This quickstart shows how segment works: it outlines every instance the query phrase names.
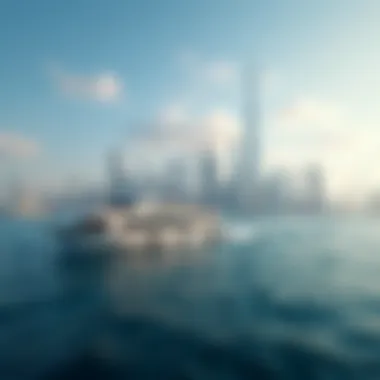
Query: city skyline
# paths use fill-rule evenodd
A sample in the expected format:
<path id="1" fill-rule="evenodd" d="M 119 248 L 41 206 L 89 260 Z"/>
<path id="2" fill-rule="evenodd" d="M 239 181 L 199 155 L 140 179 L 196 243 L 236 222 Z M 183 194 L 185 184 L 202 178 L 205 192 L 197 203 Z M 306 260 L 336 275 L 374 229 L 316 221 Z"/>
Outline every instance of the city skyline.
<path id="1" fill-rule="evenodd" d="M 89 3 L 83 0 L 74 2 L 58 2 L 54 8 L 46 1 L 20 6 L 11 2 L 2 3 L 0 28 L 4 55 L 0 68 L 1 89 L 0 126 L 1 182 L 6 184 L 9 172 L 15 171 L 31 186 L 64 188 L 75 173 L 84 182 L 102 182 L 104 178 L 104 153 L 116 142 L 139 129 L 139 121 L 162 125 L 184 125 L 188 136 L 206 130 L 226 150 L 230 140 L 236 141 L 242 123 L 241 114 L 240 74 L 244 65 L 252 60 L 257 64 L 263 84 L 262 98 L 263 170 L 267 173 L 283 168 L 297 173 L 310 164 L 319 163 L 325 170 L 329 196 L 336 197 L 364 196 L 380 187 L 380 173 L 376 171 L 380 155 L 380 121 L 377 67 L 380 62 L 380 51 L 375 40 L 380 28 L 377 22 L 380 6 L 371 1 L 312 1 L 307 3 L 293 0 L 263 2 L 257 1 L 194 2 L 180 5 L 173 1 L 161 1 L 153 8 L 146 3 L 133 1 L 105 3 L 99 0 Z M 149 28 L 135 21 L 133 14 L 141 14 Z"/>

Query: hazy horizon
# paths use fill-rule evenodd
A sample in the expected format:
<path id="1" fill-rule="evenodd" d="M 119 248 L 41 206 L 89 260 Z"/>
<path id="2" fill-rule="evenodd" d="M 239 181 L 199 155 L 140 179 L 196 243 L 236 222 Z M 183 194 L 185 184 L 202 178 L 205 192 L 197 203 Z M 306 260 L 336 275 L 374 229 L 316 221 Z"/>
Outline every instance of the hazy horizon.
<path id="1" fill-rule="evenodd" d="M 380 5 L 372 1 L 311 1 L 306 3 L 299 0 L 245 1 L 196 1 L 180 4 L 174 1 L 80 1 L 2 2 L 0 6 L 0 43 L 3 47 L 3 57 L 0 63 L 0 152 L 2 159 L 0 178 L 7 178 L 13 170 L 34 186 L 58 187 L 66 185 L 71 177 L 76 176 L 88 182 L 99 182 L 104 178 L 105 156 L 108 150 L 147 124 L 159 126 L 164 135 L 175 132 L 185 143 L 203 136 L 226 153 L 237 144 L 240 129 L 244 122 L 242 89 L 245 83 L 240 71 L 249 63 L 254 63 L 260 86 L 251 89 L 259 99 L 263 173 L 281 169 L 296 173 L 310 164 L 319 164 L 325 170 L 329 195 L 333 197 L 361 197 L 380 187 L 380 174 L 376 170 L 380 154 L 378 68 L 380 61 L 380 49 L 376 43 L 379 27 Z M 148 144 L 142 154 L 156 157 L 147 164 L 153 167 L 163 153 Z"/>

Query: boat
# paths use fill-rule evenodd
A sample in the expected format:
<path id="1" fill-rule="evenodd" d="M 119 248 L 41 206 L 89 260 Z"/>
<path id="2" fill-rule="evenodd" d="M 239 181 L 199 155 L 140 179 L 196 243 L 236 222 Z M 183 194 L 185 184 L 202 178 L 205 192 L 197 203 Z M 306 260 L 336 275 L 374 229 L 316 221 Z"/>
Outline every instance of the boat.
<path id="1" fill-rule="evenodd" d="M 184 248 L 200 248 L 207 244 L 214 244 L 222 239 L 221 224 L 217 214 L 200 209 L 198 206 L 165 204 L 149 205 L 138 204 L 127 208 L 109 208 L 97 213 L 86 216 L 72 225 L 60 230 L 59 235 L 62 242 L 72 250 L 88 251 L 94 253 L 108 251 L 166 250 Z"/>

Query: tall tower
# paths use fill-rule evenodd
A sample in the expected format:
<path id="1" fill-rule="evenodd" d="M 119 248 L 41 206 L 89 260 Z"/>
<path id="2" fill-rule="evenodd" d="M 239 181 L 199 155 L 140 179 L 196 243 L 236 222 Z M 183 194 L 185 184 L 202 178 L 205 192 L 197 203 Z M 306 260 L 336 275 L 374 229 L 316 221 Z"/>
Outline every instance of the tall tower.
<path id="1" fill-rule="evenodd" d="M 259 125 L 260 114 L 259 103 L 259 96 L 260 92 L 257 71 L 252 65 L 248 65 L 244 71 L 241 80 L 243 108 L 243 125 L 241 137 L 240 154 L 237 183 L 236 185 L 239 190 L 239 203 L 244 206 L 250 206 L 254 205 L 258 198 L 258 190 L 260 178 L 261 154 L 260 134 Z"/>

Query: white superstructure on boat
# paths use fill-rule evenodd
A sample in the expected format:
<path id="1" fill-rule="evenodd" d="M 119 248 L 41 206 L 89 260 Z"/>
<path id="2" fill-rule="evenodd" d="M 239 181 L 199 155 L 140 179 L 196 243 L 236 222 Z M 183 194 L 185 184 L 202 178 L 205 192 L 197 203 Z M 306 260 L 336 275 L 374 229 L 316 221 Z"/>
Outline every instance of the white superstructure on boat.
<path id="1" fill-rule="evenodd" d="M 221 237 L 221 227 L 218 215 L 202 209 L 195 205 L 142 203 L 125 208 L 109 208 L 89 216 L 61 232 L 64 240 L 82 248 L 87 248 L 91 250 L 95 248 L 128 249 L 134 250 L 139 249 L 174 249 L 182 247 L 200 247 L 205 244 L 217 242 Z"/>

